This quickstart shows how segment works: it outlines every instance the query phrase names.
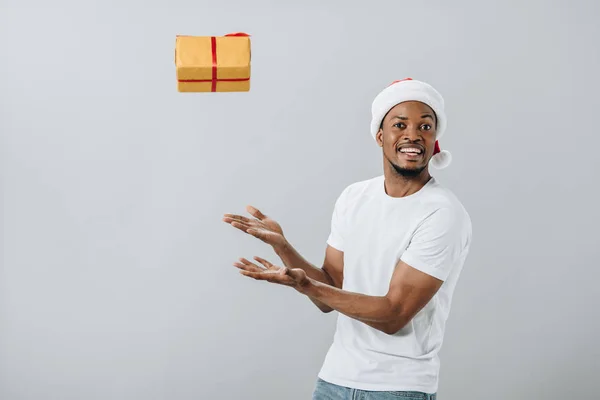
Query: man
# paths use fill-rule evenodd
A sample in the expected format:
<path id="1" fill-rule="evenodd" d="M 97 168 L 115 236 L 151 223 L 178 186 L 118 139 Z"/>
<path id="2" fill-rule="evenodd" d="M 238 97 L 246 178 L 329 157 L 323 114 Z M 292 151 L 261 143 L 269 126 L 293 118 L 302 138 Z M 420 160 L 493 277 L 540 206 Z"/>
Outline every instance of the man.
<path id="1" fill-rule="evenodd" d="M 440 151 L 439 142 L 447 126 L 443 97 L 430 85 L 410 78 L 392 83 L 375 98 L 372 105 L 371 133 L 383 152 L 383 176 L 348 185 L 335 203 L 324 263 L 321 269 L 311 265 L 287 241 L 279 224 L 253 207 L 246 208 L 254 219 L 226 213 L 224 221 L 272 246 L 286 267 L 275 266 L 266 260 L 256 257 L 257 264 L 243 258 L 234 264 L 244 276 L 290 286 L 309 297 L 322 312 L 339 311 L 335 336 L 318 377 L 313 399 L 435 399 L 438 388 L 439 353 L 454 290 L 469 250 L 471 239 L 471 219 L 458 199 L 430 175 L 429 164 L 442 169 L 450 163 L 450 152 Z"/>

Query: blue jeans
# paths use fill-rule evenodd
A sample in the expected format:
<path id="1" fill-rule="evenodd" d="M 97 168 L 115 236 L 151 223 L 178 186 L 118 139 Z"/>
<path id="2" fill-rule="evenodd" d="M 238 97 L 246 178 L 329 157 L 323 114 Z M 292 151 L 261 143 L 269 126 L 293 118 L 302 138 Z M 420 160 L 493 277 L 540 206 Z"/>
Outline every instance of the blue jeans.
<path id="1" fill-rule="evenodd" d="M 312 400 L 436 400 L 436 394 L 429 394 L 421 392 L 407 391 L 368 391 L 349 388 L 332 384 L 318 378 L 313 395 Z"/>

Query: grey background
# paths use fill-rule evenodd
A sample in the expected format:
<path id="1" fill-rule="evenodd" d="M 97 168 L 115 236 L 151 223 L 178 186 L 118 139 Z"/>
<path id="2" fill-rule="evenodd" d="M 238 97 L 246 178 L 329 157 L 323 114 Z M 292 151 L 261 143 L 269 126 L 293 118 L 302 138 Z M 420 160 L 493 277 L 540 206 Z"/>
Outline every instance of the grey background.
<path id="1" fill-rule="evenodd" d="M 243 212 L 246 204 L 255 205 L 281 223 L 290 241 L 315 265 L 322 262 L 334 201 L 347 184 L 381 174 L 381 154 L 368 132 L 371 101 L 378 91 L 395 79 L 410 76 L 430 82 L 445 95 L 450 126 L 441 144 L 454 155 L 452 167 L 433 174 L 460 197 L 473 218 L 474 243 L 455 295 L 442 354 L 440 399 L 555 399 L 596 398 L 599 366 L 598 277 L 598 145 L 600 5 L 595 1 L 432 2 L 376 1 L 358 6 L 340 1 L 295 3 L 227 1 L 0 1 L 0 126 L 2 142 L 2 267 L 0 271 L 0 400 L 139 399 L 308 399 L 333 334 L 336 314 L 324 315 L 294 290 L 244 278 L 230 265 L 239 257 L 261 256 L 279 262 L 268 247 L 220 222 L 223 212 Z M 252 88 L 250 93 L 181 94 L 176 92 L 173 57 L 175 34 L 218 35 L 241 30 L 252 34 Z"/>

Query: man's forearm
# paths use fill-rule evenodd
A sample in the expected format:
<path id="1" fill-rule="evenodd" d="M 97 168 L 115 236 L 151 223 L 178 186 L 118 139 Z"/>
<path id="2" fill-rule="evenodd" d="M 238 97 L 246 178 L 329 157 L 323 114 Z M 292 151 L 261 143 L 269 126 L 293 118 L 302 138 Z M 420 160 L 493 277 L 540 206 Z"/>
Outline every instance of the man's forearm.
<path id="1" fill-rule="evenodd" d="M 321 268 L 316 267 L 303 258 L 293 247 L 290 243 L 286 242 L 286 245 L 274 249 L 276 253 L 287 268 L 301 268 L 307 275 L 311 279 L 328 286 L 334 286 L 334 283 L 330 276 Z M 310 296 L 308 296 L 322 312 L 329 312 L 334 309 Z"/>
<path id="2" fill-rule="evenodd" d="M 392 304 L 390 300 L 384 296 L 372 296 L 349 292 L 329 285 L 325 285 L 315 280 L 310 280 L 306 287 L 301 291 L 315 301 L 318 301 L 335 310 L 347 316 L 360 321 L 374 328 L 387 333 L 395 333 L 402 325 L 400 309 Z"/>

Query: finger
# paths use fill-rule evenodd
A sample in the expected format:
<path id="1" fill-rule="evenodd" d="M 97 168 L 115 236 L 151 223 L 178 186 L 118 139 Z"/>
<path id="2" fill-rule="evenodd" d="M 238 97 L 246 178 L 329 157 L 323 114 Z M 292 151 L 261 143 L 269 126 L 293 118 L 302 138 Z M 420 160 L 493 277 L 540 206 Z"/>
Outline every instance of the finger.
<path id="1" fill-rule="evenodd" d="M 266 240 L 267 238 L 267 232 L 261 229 L 256 228 L 251 225 L 245 223 L 237 222 L 230 222 L 230 225 L 240 230 L 257 238 L 262 240 Z"/>
<path id="2" fill-rule="evenodd" d="M 262 221 L 262 220 L 266 219 L 266 217 L 261 211 L 254 207 L 250 205 L 249 204 L 246 208 L 247 211 L 253 216 L 258 219 Z"/>
<path id="3" fill-rule="evenodd" d="M 224 219 L 241 221 L 242 222 L 250 223 L 251 221 L 250 219 L 244 216 L 239 215 L 235 214 L 224 214 Z"/>
<path id="4" fill-rule="evenodd" d="M 245 232 L 249 229 L 250 229 L 250 225 L 249 225 L 245 223 L 239 222 L 235 221 L 237 222 L 231 222 L 230 225 Z"/>
<path id="5" fill-rule="evenodd" d="M 240 262 L 247 266 L 251 266 L 254 267 L 260 271 L 266 271 L 266 269 L 244 258 L 240 258 Z"/>
<path id="6" fill-rule="evenodd" d="M 239 219 L 237 219 L 225 217 L 224 216 L 223 221 L 232 225 L 235 224 L 240 224 L 248 226 L 250 226 L 252 225 L 252 221 L 250 221 Z"/>
<path id="7" fill-rule="evenodd" d="M 260 280 L 267 281 L 273 283 L 283 284 L 288 286 L 293 285 L 294 281 L 287 276 L 282 276 L 277 274 L 262 272 L 257 272 L 242 270 L 240 270 L 240 274 L 250 277 L 256 280 Z"/>
<path id="8" fill-rule="evenodd" d="M 260 257 L 256 256 L 253 258 L 260 263 L 268 269 L 271 269 L 273 266 L 273 264 L 266 260 Z"/>
<path id="9" fill-rule="evenodd" d="M 263 272 L 252 271 L 244 270 L 243 269 L 239 271 L 242 275 L 250 277 L 257 280 L 267 280 L 267 282 L 270 278 L 268 275 Z"/>
<path id="10" fill-rule="evenodd" d="M 265 270 L 255 265 L 253 265 L 245 264 L 241 262 L 236 262 L 232 265 L 239 269 L 252 272 L 261 272 Z"/>
<path id="11" fill-rule="evenodd" d="M 293 281 L 295 282 L 299 282 L 303 279 L 305 274 L 300 270 L 298 269 L 292 269 L 286 268 L 286 271 L 282 272 L 286 275 Z"/>
<path id="12" fill-rule="evenodd" d="M 252 227 L 246 224 L 236 222 L 232 222 L 230 225 L 237 229 L 241 230 L 243 232 L 251 235 L 257 238 L 262 240 L 266 240 L 266 234 L 267 233 L 262 230 L 255 228 Z"/>

